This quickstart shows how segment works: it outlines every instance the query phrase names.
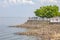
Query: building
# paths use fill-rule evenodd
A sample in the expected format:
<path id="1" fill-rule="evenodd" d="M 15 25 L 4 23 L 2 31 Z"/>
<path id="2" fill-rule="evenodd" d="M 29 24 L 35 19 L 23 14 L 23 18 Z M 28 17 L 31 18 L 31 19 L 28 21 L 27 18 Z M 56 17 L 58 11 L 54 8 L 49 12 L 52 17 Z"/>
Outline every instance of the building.
<path id="1" fill-rule="evenodd" d="M 52 17 L 54 18 L 50 18 L 50 22 L 53 23 L 60 23 L 60 17 Z"/>
<path id="2" fill-rule="evenodd" d="M 33 20 L 42 21 L 47 21 L 51 23 L 60 23 L 60 17 L 59 17 L 47 18 L 35 17 L 29 17 L 29 20 Z"/>

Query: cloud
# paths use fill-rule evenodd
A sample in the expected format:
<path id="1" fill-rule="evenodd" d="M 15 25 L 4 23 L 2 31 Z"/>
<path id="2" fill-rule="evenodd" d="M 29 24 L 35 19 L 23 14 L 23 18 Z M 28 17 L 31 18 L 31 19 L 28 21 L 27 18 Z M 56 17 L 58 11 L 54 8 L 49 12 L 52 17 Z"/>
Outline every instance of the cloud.
<path id="1" fill-rule="evenodd" d="M 54 2 L 54 0 L 49 0 L 50 2 Z"/>
<path id="2" fill-rule="evenodd" d="M 41 3 L 39 4 L 46 5 L 60 5 L 60 0 L 40 0 Z"/>
<path id="3" fill-rule="evenodd" d="M 17 2 L 17 0 L 9 0 L 8 2 L 12 4 L 14 3 L 15 5 Z"/>
<path id="4" fill-rule="evenodd" d="M 59 1 L 57 0 L 41 0 L 41 2 L 52 2 L 57 3 Z"/>
<path id="5" fill-rule="evenodd" d="M 11 5 L 23 4 L 33 4 L 35 3 L 31 0 L 3 0 L 2 2 L 1 0 L 0 6 L 5 7 Z"/>
<path id="6" fill-rule="evenodd" d="M 23 0 L 23 3 L 28 3 L 33 4 L 35 3 L 31 0 Z"/>
<path id="7" fill-rule="evenodd" d="M 0 2 L 0 7 L 4 7 L 8 6 L 8 2 L 5 0 L 1 1 L 0 0 L 1 4 Z"/>
<path id="8" fill-rule="evenodd" d="M 55 0 L 49 0 L 49 2 L 52 2 L 57 3 L 59 1 Z"/>

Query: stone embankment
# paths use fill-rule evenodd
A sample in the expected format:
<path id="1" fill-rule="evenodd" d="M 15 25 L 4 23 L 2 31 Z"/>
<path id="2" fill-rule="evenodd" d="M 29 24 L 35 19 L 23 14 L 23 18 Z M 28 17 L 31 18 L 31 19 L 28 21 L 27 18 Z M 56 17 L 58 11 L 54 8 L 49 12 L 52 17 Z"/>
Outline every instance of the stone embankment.
<path id="1" fill-rule="evenodd" d="M 29 20 L 23 24 L 14 26 L 17 27 L 28 28 L 32 29 L 27 32 L 21 32 L 23 33 L 18 32 L 17 34 L 22 35 L 29 35 L 34 36 L 38 36 L 43 40 L 60 40 L 60 24 L 53 24 L 48 21 L 42 21 L 44 20 L 41 21 L 33 20 Z"/>
<path id="2" fill-rule="evenodd" d="M 20 25 L 16 25 L 16 27 L 20 27 L 27 28 L 39 28 L 45 25 L 50 25 L 48 23 L 50 22 L 46 21 L 41 20 L 43 21 L 41 21 L 33 20 L 29 20 L 23 24 Z"/>

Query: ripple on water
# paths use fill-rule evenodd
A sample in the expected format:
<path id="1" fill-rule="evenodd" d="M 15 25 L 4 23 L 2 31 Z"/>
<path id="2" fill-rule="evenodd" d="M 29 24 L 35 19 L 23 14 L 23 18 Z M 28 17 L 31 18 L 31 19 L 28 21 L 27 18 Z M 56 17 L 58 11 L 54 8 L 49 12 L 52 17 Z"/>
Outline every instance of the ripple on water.
<path id="1" fill-rule="evenodd" d="M 16 35 L 13 33 L 20 32 L 24 32 L 28 30 L 24 28 L 16 28 L 4 26 L 0 26 L 0 40 L 37 40 L 37 38 L 33 36 L 20 35 Z"/>

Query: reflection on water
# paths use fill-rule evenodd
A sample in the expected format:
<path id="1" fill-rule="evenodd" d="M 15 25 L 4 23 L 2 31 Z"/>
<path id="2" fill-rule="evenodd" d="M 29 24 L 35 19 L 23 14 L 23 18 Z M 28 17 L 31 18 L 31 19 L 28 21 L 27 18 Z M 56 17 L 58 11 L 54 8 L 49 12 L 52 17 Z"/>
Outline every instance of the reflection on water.
<path id="1" fill-rule="evenodd" d="M 37 38 L 33 36 L 20 35 L 17 35 L 13 33 L 20 32 L 24 32 L 28 30 L 28 29 L 21 28 L 17 28 L 9 27 L 5 24 L 9 24 L 7 25 L 11 24 L 9 25 L 16 23 L 17 24 L 18 23 L 22 20 L 23 22 L 22 18 L 20 21 L 20 18 L 0 18 L 1 19 L 0 22 L 0 40 L 37 40 Z M 12 22 L 13 22 L 13 23 L 12 24 Z"/>

